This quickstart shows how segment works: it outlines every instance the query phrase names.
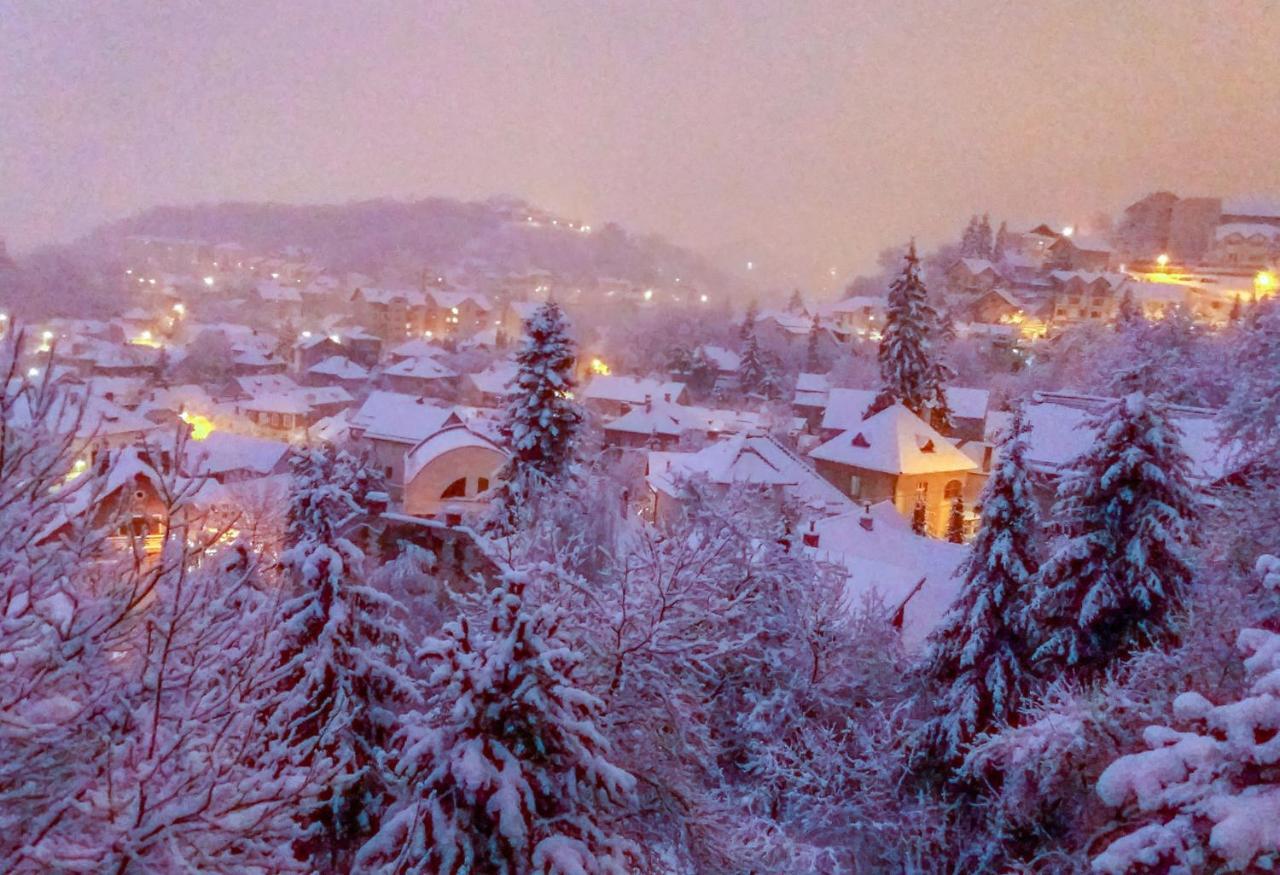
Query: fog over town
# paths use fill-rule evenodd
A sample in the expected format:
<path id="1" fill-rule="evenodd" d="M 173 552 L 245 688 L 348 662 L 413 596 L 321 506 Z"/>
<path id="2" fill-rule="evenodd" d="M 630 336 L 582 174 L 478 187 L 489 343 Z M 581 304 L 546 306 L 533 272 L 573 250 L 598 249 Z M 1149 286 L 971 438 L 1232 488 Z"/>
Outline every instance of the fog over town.
<path id="1" fill-rule="evenodd" d="M 1280 448 L 1280 6 L 1265 0 L 1005 3 L 440 2 L 0 3 L 0 873 L 623 875 L 1271 872 L 1280 862 Z"/>

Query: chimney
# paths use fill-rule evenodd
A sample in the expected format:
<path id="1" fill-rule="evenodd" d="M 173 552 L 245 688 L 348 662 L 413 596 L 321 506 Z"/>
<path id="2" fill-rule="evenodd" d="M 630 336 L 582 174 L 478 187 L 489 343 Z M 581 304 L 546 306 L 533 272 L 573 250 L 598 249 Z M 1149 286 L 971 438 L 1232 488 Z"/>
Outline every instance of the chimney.
<path id="1" fill-rule="evenodd" d="M 664 393 L 664 401 L 669 403 L 671 401 L 671 397 L 670 393 Z"/>
<path id="2" fill-rule="evenodd" d="M 808 531 L 805 532 L 802 537 L 803 544 L 807 547 L 816 549 L 819 545 L 820 537 L 815 528 L 815 522 L 810 519 Z"/>
<path id="3" fill-rule="evenodd" d="M 644 403 L 646 412 L 652 412 L 652 398 L 650 394 L 646 394 Z"/>
<path id="4" fill-rule="evenodd" d="M 870 502 L 864 505 L 864 515 L 859 519 L 859 523 L 862 528 L 867 531 L 873 531 L 874 525 L 874 521 L 870 514 Z"/>

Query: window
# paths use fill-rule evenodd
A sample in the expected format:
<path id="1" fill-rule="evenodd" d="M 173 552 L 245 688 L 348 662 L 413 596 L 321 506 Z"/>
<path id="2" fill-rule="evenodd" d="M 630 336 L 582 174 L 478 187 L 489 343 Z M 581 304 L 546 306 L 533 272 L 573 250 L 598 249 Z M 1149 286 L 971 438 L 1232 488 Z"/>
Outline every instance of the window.
<path id="1" fill-rule="evenodd" d="M 860 498 L 862 494 L 863 482 L 862 477 L 858 475 L 851 475 L 849 479 L 849 495 L 853 498 Z"/>
<path id="2" fill-rule="evenodd" d="M 384 467 L 384 476 L 388 479 L 392 479 L 394 475 L 393 474 L 393 466 L 389 465 Z"/>
<path id="3" fill-rule="evenodd" d="M 484 492 L 489 488 L 490 482 L 488 478 L 482 477 L 477 480 L 477 492 Z"/>
<path id="4" fill-rule="evenodd" d="M 953 500 L 961 496 L 963 483 L 959 480 L 952 480 L 947 483 L 944 490 L 944 498 L 948 500 Z"/>
<path id="5" fill-rule="evenodd" d="M 461 477 L 451 483 L 441 494 L 441 498 L 452 498 L 465 497 L 466 493 L 466 477 Z"/>

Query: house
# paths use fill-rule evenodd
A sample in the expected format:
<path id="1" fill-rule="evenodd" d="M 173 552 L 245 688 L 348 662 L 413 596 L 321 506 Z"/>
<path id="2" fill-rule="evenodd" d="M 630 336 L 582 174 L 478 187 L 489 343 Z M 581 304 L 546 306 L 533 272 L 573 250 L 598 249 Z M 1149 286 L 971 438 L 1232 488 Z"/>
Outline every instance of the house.
<path id="1" fill-rule="evenodd" d="M 796 454 L 771 436 L 739 434 L 721 439 L 695 452 L 670 452 L 652 451 L 647 455 L 646 480 L 652 494 L 651 517 L 655 523 L 673 522 L 678 518 L 681 505 L 688 495 L 685 482 L 691 478 L 700 478 L 719 488 L 744 485 L 758 487 L 776 502 L 789 501 L 806 510 L 806 516 L 828 516 L 853 510 L 853 503 L 837 489 L 820 476 Z"/>
<path id="2" fill-rule="evenodd" d="M 426 291 L 426 304 L 424 320 L 424 331 L 436 337 L 467 336 L 490 327 L 494 321 L 492 304 L 487 297 L 480 293 L 468 291 L 452 291 L 433 288 Z"/>
<path id="3" fill-rule="evenodd" d="M 423 292 L 413 289 L 398 289 L 363 286 L 353 290 L 351 300 L 355 319 L 384 341 L 391 341 L 415 335 L 421 336 L 426 329 L 427 298 Z"/>
<path id="4" fill-rule="evenodd" d="M 883 327 L 887 302 L 885 298 L 865 296 L 851 296 L 840 301 L 831 307 L 828 314 L 834 330 L 845 339 L 854 336 L 868 336 L 878 340 L 880 329 Z"/>
<path id="5" fill-rule="evenodd" d="M 430 402 L 419 396 L 413 396 L 380 390 L 372 392 L 348 422 L 351 438 L 369 450 L 374 465 L 382 472 L 392 497 L 397 499 L 403 494 L 405 455 L 424 440 L 449 425 L 463 425 L 463 421 L 452 407 Z"/>
<path id="6" fill-rule="evenodd" d="M 821 421 L 828 406 L 831 389 L 828 374 L 806 373 L 798 374 L 792 405 L 794 412 L 805 419 L 806 425 L 810 430 L 817 428 Z"/>
<path id="7" fill-rule="evenodd" d="M 248 420 L 269 433 L 281 436 L 290 436 L 296 432 L 305 430 L 322 419 L 333 416 L 350 406 L 355 399 L 341 386 L 309 386 L 289 390 L 260 392 L 236 403 L 236 410 Z"/>
<path id="8" fill-rule="evenodd" d="M 320 362 L 335 356 L 345 357 L 347 352 L 338 336 L 304 331 L 293 346 L 293 366 L 296 372 L 304 373 Z"/>
<path id="9" fill-rule="evenodd" d="M 513 361 L 501 360 L 491 364 L 482 371 L 463 376 L 463 394 L 469 403 L 487 407 L 496 407 L 505 403 L 510 385 L 517 375 L 518 367 Z"/>
<path id="10" fill-rule="evenodd" d="M 397 363 L 408 359 L 433 358 L 441 355 L 446 351 L 443 347 L 426 339 L 414 338 L 398 344 L 387 351 L 387 358 L 392 363 Z"/>
<path id="11" fill-rule="evenodd" d="M 1101 239 L 1075 234 L 1064 234 L 1048 246 L 1044 265 L 1047 269 L 1095 271 L 1105 271 L 1109 267 L 1112 253 L 1110 245 Z"/>
<path id="12" fill-rule="evenodd" d="M 1125 284 L 1126 278 L 1123 274 L 1092 271 L 1055 271 L 1050 274 L 1053 290 L 1050 321 L 1055 330 L 1086 322 L 1108 323 L 1114 321 L 1122 295 L 1121 286 Z"/>
<path id="13" fill-rule="evenodd" d="M 988 260 L 977 258 L 960 258 L 945 272 L 946 288 L 950 293 L 965 295 L 979 295 L 989 291 L 998 285 L 1004 283 L 1005 279 L 998 268 Z"/>
<path id="14" fill-rule="evenodd" d="M 1263 269 L 1280 264 L 1280 224 L 1254 221 L 1250 222 L 1227 222 L 1216 226 L 1207 259 L 1212 264 L 1228 266 L 1242 266 L 1257 269 Z"/>
<path id="15" fill-rule="evenodd" d="M 656 379 L 614 375 L 597 375 L 592 378 L 578 394 L 585 407 L 603 416 L 618 416 L 637 406 L 645 403 L 646 399 L 659 400 L 678 405 L 687 402 L 685 383 L 672 381 L 663 382 Z"/>
<path id="16" fill-rule="evenodd" d="M 241 482 L 258 478 L 286 474 L 289 470 L 290 445 L 286 442 L 216 430 L 202 440 L 193 440 L 186 443 L 181 466 L 183 473 L 190 477 L 206 476 L 221 484 Z"/>
<path id="17" fill-rule="evenodd" d="M 62 520 L 38 536 L 38 542 L 48 542 L 69 534 L 78 521 L 87 519 L 90 527 L 109 532 L 108 542 L 134 551 L 136 557 L 158 553 L 168 532 L 168 503 L 164 498 L 169 492 L 164 483 L 162 473 L 171 471 L 173 461 L 170 454 L 139 444 L 104 451 L 95 458 L 90 468 L 83 469 L 71 480 L 60 513 Z"/>
<path id="18" fill-rule="evenodd" d="M 296 322 L 302 318 L 302 295 L 296 283 L 287 284 L 276 281 L 260 281 L 254 286 L 249 299 L 255 316 L 266 321 L 279 323 L 288 322 Z"/>
<path id="19" fill-rule="evenodd" d="M 957 596 L 963 580 L 956 573 L 969 552 L 968 547 L 914 534 L 909 523 L 890 502 L 886 501 L 832 517 L 814 520 L 802 534 L 803 551 L 822 567 L 844 577 L 844 602 L 850 611 L 877 607 L 898 631 L 905 650 L 916 652 L 940 623 Z"/>
<path id="20" fill-rule="evenodd" d="M 986 432 L 986 423 L 990 392 L 984 389 L 960 387 L 946 387 L 945 394 L 952 418 L 952 439 L 962 441 L 983 439 Z M 827 404 L 823 412 L 820 427 L 826 437 L 832 437 L 835 433 L 857 428 L 864 422 L 864 416 L 878 394 L 876 390 L 864 389 L 834 388 L 829 390 Z"/>
<path id="21" fill-rule="evenodd" d="M 910 519 L 917 504 L 924 505 L 926 532 L 938 537 L 945 535 L 951 506 L 957 498 L 963 498 L 967 507 L 972 507 L 980 490 L 983 476 L 971 476 L 981 467 L 954 444 L 900 404 L 895 404 L 842 432 L 809 452 L 820 474 L 854 501 L 876 503 L 889 500 L 905 518 Z"/>
<path id="22" fill-rule="evenodd" d="M 1037 267 L 1043 266 L 1049 256 L 1049 249 L 1062 235 L 1043 223 L 1028 230 L 1019 232 L 1010 232 L 1007 236 L 1006 253 L 1021 257 Z"/>
<path id="23" fill-rule="evenodd" d="M 461 424 L 450 424 L 425 438 L 406 453 L 404 463 L 403 509 L 406 514 L 457 521 L 467 517 L 474 517 L 486 507 L 489 491 L 496 483 L 498 474 L 509 459 L 507 453 L 486 437 Z"/>
<path id="24" fill-rule="evenodd" d="M 358 326 L 345 329 L 335 337 L 345 348 L 347 357 L 367 369 L 371 369 L 376 366 L 382 354 L 383 342 L 382 338 Z"/>
<path id="25" fill-rule="evenodd" d="M 653 448 L 669 449 L 677 444 L 684 435 L 695 435 L 707 439 L 713 439 L 725 434 L 763 430 L 764 422 L 760 414 L 731 410 L 722 410 L 678 404 L 665 399 L 646 397 L 645 401 L 602 426 L 606 445 L 621 448 Z"/>
<path id="26" fill-rule="evenodd" d="M 302 377 L 307 385 L 315 386 L 338 385 L 351 389 L 361 386 L 369 380 L 371 372 L 342 355 L 334 355 L 309 368 Z"/>
<path id="27" fill-rule="evenodd" d="M 1014 294 L 1000 287 L 994 287 L 982 293 L 966 308 L 971 321 L 979 323 L 994 324 L 1007 324 L 1024 314 L 1026 307 Z"/>
<path id="28" fill-rule="evenodd" d="M 413 395 L 442 395 L 455 388 L 458 376 L 456 372 L 430 357 L 403 359 L 387 367 L 382 374 L 382 382 L 392 391 Z"/>

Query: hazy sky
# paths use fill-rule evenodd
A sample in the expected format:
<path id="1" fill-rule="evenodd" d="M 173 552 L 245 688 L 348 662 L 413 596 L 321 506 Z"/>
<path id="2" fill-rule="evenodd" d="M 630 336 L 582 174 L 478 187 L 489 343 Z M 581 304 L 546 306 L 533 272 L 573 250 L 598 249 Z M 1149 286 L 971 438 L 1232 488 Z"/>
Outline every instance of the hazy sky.
<path id="1" fill-rule="evenodd" d="M 1280 4 L 1272 0 L 1044 0 L 1005 2 L 623 0 L 619 2 L 440 2 L 0 0 L 0 232 L 16 248 L 66 238 L 153 204 L 226 199 L 333 201 L 379 196 L 515 194 L 593 223 L 613 218 L 634 229 L 659 232 L 738 266 L 750 257 L 772 274 L 815 282 L 832 266 L 842 273 L 870 265 L 879 249 L 915 233 L 926 244 L 956 230 L 975 209 L 1003 216 L 1079 221 L 1161 186 L 1186 194 L 1280 192 Z"/>

